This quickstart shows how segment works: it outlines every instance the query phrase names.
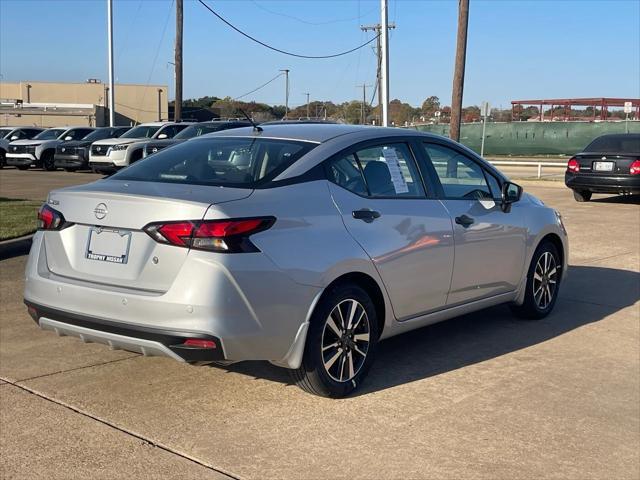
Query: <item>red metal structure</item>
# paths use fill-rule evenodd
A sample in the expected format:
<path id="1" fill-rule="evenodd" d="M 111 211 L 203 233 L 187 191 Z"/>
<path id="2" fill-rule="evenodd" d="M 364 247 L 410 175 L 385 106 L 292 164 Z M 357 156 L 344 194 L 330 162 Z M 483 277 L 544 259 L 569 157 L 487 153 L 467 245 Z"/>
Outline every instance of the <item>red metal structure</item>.
<path id="1" fill-rule="evenodd" d="M 520 111 L 516 112 L 516 107 L 535 106 L 539 107 L 539 111 L 540 121 L 544 121 L 544 105 L 551 105 L 549 119 L 554 120 L 554 113 L 560 114 L 562 120 L 571 120 L 571 108 L 575 106 L 582 107 L 593 107 L 593 114 L 592 121 L 596 121 L 596 109 L 600 109 L 599 116 L 600 120 L 606 120 L 608 117 L 608 107 L 623 107 L 626 102 L 631 102 L 635 112 L 631 117 L 640 120 L 640 99 L 624 98 L 599 97 L 597 98 L 550 99 L 530 100 L 515 100 L 511 102 L 512 106 L 512 120 L 516 121 L 520 119 Z M 584 120 L 584 117 L 579 118 Z"/>

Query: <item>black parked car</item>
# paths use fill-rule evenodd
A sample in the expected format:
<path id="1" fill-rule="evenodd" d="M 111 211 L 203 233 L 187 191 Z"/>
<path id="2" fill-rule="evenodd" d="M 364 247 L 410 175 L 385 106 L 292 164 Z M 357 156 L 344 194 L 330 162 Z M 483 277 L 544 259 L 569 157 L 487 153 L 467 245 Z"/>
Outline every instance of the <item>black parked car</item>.
<path id="1" fill-rule="evenodd" d="M 181 143 L 191 138 L 206 134 L 229 129 L 251 126 L 252 125 L 249 121 L 241 120 L 235 121 L 216 121 L 196 123 L 186 128 L 170 139 L 156 140 L 149 141 L 145 146 L 143 156 L 145 157 L 150 155 L 169 146 Z"/>
<path id="2" fill-rule="evenodd" d="M 579 202 L 589 201 L 593 193 L 626 194 L 640 194 L 640 134 L 607 134 L 594 139 L 581 153 L 575 155 L 569 160 L 565 176 L 565 184 L 573 190 L 575 199 Z"/>
<path id="3" fill-rule="evenodd" d="M 126 126 L 124 127 L 106 127 L 98 128 L 81 140 L 71 141 L 58 145 L 55 152 L 54 163 L 56 168 L 62 168 L 68 171 L 74 171 L 84 168 L 88 168 L 89 160 L 89 149 L 92 143 L 96 141 L 111 138 L 117 138 L 127 132 L 131 127 Z"/>

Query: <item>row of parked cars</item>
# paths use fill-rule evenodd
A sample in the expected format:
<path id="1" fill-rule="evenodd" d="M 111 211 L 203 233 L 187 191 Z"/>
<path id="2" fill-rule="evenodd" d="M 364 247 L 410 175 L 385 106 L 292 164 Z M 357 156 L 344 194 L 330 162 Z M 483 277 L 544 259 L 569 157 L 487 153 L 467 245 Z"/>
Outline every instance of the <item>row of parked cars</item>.
<path id="1" fill-rule="evenodd" d="M 125 167 L 148 155 L 169 146 L 206 133 L 251 125 L 249 121 L 237 120 L 224 120 L 198 123 L 186 122 L 156 122 L 141 124 L 134 127 L 70 127 L 45 129 L 33 127 L 0 127 L 0 163 L 23 170 L 36 166 L 50 171 L 60 168 L 69 171 L 90 168 L 95 172 L 106 173 Z"/>

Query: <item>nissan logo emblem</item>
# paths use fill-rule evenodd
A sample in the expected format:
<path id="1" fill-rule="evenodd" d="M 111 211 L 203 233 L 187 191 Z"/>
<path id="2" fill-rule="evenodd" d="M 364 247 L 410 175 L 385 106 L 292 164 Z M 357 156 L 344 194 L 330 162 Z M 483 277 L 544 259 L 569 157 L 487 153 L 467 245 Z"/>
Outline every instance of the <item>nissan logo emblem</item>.
<path id="1" fill-rule="evenodd" d="M 65 152 L 66 149 L 64 148 L 66 147 L 62 147 L 61 150 L 63 152 Z"/>
<path id="2" fill-rule="evenodd" d="M 99 153 L 102 149 L 99 145 L 96 149 Z"/>
<path id="3" fill-rule="evenodd" d="M 155 153 L 159 150 L 155 147 L 153 148 L 152 149 L 152 153 Z"/>
<path id="4" fill-rule="evenodd" d="M 102 203 L 100 203 L 95 207 L 94 212 L 96 218 L 100 220 L 105 218 L 108 212 L 106 204 Z"/>

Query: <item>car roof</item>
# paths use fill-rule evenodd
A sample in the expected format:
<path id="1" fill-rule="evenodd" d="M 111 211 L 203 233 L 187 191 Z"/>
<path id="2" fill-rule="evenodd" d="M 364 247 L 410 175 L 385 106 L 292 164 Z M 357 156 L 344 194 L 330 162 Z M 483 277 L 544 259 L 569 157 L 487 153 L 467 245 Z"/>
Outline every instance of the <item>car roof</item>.
<path id="1" fill-rule="evenodd" d="M 278 125 L 270 124 L 260 126 L 261 132 L 256 132 L 253 127 L 245 127 L 203 135 L 197 138 L 202 139 L 215 136 L 236 137 L 254 137 L 258 135 L 263 138 L 274 138 L 304 141 L 315 143 L 323 143 L 340 136 L 352 134 L 356 134 L 364 140 L 369 138 L 373 139 L 386 136 L 422 136 L 429 137 L 433 135 L 414 130 L 391 127 L 378 127 L 357 125 L 318 123 L 287 123 Z"/>

